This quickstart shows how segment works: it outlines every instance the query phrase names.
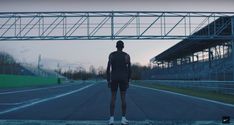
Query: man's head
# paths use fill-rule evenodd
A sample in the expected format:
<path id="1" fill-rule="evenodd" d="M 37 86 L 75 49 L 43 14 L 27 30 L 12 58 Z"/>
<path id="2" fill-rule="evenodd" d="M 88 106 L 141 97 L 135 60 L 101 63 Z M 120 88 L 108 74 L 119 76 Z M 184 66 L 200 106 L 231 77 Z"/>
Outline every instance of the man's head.
<path id="1" fill-rule="evenodd" d="M 117 40 L 116 46 L 117 50 L 122 50 L 124 48 L 124 44 L 123 41 L 119 40 L 118 42 Z"/>

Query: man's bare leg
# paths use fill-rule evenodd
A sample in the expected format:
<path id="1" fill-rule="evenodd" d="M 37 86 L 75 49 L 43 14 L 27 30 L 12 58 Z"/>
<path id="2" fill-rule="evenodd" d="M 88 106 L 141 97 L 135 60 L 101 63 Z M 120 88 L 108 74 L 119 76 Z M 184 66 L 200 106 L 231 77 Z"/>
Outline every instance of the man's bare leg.
<path id="1" fill-rule="evenodd" d="M 116 95 L 117 91 L 112 91 L 111 94 L 110 109 L 110 114 L 109 125 L 113 125 L 114 123 L 114 113 L 115 105 Z"/>
<path id="2" fill-rule="evenodd" d="M 111 96 L 110 109 L 110 116 L 114 116 L 115 105 L 116 95 L 117 91 L 113 91 L 111 92 Z"/>
<path id="3" fill-rule="evenodd" d="M 122 116 L 124 116 L 125 118 L 126 112 L 126 92 L 124 91 L 122 91 L 120 92 L 122 105 L 121 104 L 122 110 Z"/>
<path id="4" fill-rule="evenodd" d="M 128 121 L 125 116 L 126 116 L 126 91 L 122 91 L 120 92 L 122 105 L 121 108 L 122 106 L 122 117 L 121 124 L 123 125 L 127 125 L 128 123 Z"/>

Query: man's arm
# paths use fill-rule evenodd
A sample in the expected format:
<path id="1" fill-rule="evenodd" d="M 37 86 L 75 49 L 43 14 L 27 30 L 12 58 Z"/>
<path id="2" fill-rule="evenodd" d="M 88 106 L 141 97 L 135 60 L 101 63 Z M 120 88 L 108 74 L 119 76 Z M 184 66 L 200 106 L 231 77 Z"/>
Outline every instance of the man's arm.
<path id="1" fill-rule="evenodd" d="M 110 82 L 110 64 L 111 66 L 110 61 L 108 61 L 106 75 L 107 73 L 107 81 Z"/>
<path id="2" fill-rule="evenodd" d="M 131 62 L 129 54 L 128 56 L 128 81 L 130 81 L 131 77 Z"/>
<path id="3" fill-rule="evenodd" d="M 107 75 L 107 80 L 108 84 L 109 84 L 111 80 L 110 76 L 111 78 L 111 70 L 110 72 L 111 68 L 110 70 L 111 66 L 111 53 L 109 56 L 107 67 L 106 73 Z"/>

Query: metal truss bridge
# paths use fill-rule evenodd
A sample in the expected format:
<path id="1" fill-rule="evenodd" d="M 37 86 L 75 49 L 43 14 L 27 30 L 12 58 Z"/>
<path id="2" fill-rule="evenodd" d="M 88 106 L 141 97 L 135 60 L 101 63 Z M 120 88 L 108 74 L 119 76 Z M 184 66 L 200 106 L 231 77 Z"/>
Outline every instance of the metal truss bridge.
<path id="1" fill-rule="evenodd" d="M 115 40 L 119 39 L 134 40 L 148 40 L 171 39 L 220 39 L 233 39 L 233 33 L 229 34 L 222 34 L 222 31 L 228 26 L 233 25 L 234 20 L 224 21 L 221 23 L 215 23 L 215 20 L 224 17 L 234 17 L 234 12 L 170 12 L 148 11 L 89 11 L 87 12 L 0 12 L 0 41 L 31 40 Z M 198 31 L 205 27 L 212 22 L 214 24 L 207 27 L 205 31 Z"/>

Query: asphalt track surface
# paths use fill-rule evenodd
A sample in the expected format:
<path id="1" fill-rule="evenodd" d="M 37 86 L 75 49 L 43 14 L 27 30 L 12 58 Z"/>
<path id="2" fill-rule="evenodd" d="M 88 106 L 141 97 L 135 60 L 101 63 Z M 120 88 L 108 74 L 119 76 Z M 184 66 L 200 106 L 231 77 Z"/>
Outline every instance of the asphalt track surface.
<path id="1" fill-rule="evenodd" d="M 9 89 L 0 89 L 0 120 L 12 120 L 10 119 L 19 120 L 107 120 L 109 117 L 109 108 L 110 92 L 105 82 L 87 82 L 83 83 L 71 83 L 53 86 L 38 88 Z M 225 105 L 209 101 L 179 95 L 163 91 L 154 90 L 135 86 L 130 86 L 127 93 L 127 119 L 136 121 L 153 120 L 220 120 L 224 116 L 229 116 L 234 119 L 234 105 Z M 119 93 L 118 93 L 115 111 L 115 119 L 120 120 L 121 116 L 121 105 Z"/>

